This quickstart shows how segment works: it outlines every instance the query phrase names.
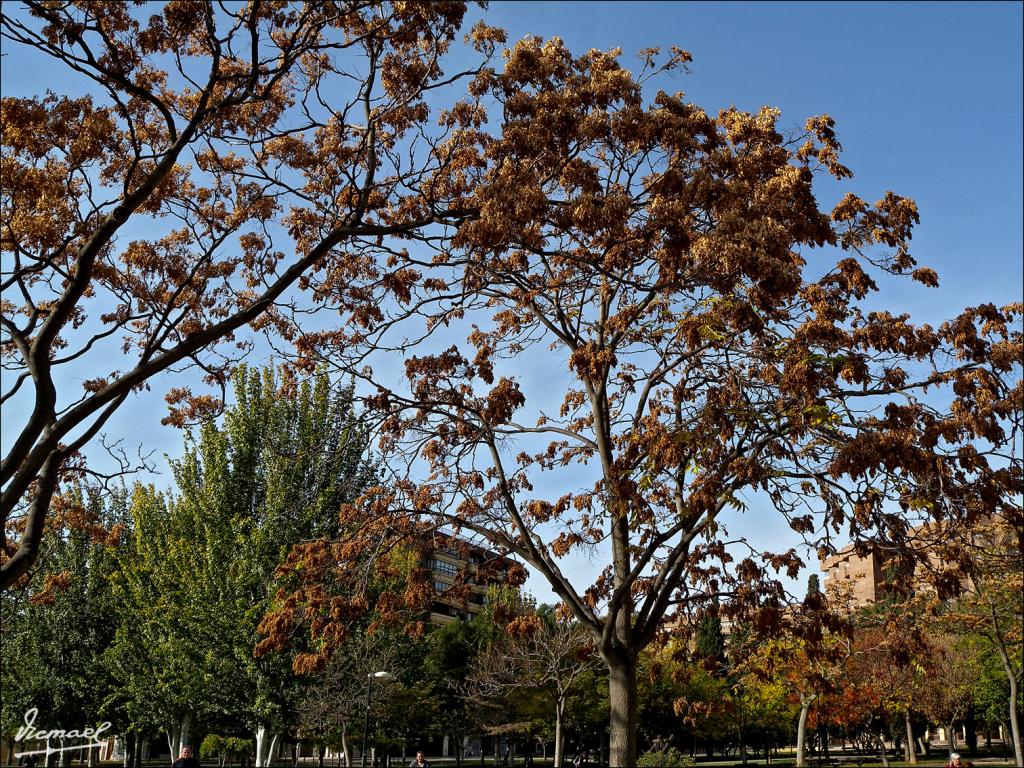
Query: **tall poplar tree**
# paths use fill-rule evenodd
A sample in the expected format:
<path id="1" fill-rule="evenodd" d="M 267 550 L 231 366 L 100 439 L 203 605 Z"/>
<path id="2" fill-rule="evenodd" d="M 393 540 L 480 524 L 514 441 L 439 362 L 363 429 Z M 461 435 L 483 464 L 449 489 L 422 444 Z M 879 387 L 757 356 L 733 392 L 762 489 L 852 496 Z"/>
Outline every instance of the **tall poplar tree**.
<path id="1" fill-rule="evenodd" d="M 337 390 L 322 373 L 306 381 L 241 367 L 234 372 L 235 403 L 226 411 L 221 425 L 208 420 L 186 438 L 185 456 L 171 465 L 179 494 L 165 503 L 141 498 L 137 508 L 137 566 L 128 583 L 135 592 L 137 609 L 151 617 L 155 633 L 171 644 L 175 665 L 163 664 L 163 676 L 176 667 L 184 672 L 170 699 L 185 691 L 179 709 L 166 718 L 172 754 L 189 741 L 189 729 L 195 718 L 221 714 L 238 715 L 256 734 L 258 766 L 269 763 L 279 736 L 292 720 L 300 681 L 292 674 L 290 653 L 255 655 L 257 627 L 272 604 L 275 570 L 295 543 L 335 534 L 340 504 L 357 495 L 373 474 L 364 458 L 367 439 L 354 412 L 350 390 Z M 152 653 L 160 646 L 155 636 L 135 645 L 135 653 Z"/>

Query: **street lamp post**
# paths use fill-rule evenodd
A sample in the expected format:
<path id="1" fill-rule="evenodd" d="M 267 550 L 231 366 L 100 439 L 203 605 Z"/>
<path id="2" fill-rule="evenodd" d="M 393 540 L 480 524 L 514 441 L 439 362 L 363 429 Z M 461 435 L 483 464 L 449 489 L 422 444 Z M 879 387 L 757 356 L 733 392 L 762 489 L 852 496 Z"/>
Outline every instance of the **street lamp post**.
<path id="1" fill-rule="evenodd" d="M 380 671 L 367 674 L 367 689 L 366 708 L 364 722 L 364 730 L 361 757 L 361 768 L 366 768 L 366 759 L 368 735 L 368 725 L 370 713 L 372 684 L 374 680 L 384 682 L 392 679 L 393 675 L 385 671 Z"/>

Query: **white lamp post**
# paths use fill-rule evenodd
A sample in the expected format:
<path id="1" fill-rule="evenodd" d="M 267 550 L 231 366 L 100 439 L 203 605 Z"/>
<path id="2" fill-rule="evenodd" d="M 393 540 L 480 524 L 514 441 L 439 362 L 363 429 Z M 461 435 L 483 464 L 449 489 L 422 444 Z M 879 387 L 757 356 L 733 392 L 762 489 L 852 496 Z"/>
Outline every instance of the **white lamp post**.
<path id="1" fill-rule="evenodd" d="M 366 768 L 366 760 L 368 733 L 368 725 L 370 713 L 372 684 L 375 680 L 380 682 L 384 682 L 394 678 L 391 673 L 384 671 L 379 671 L 367 674 L 367 690 L 366 709 L 364 723 L 364 730 L 361 760 L 361 767 Z"/>

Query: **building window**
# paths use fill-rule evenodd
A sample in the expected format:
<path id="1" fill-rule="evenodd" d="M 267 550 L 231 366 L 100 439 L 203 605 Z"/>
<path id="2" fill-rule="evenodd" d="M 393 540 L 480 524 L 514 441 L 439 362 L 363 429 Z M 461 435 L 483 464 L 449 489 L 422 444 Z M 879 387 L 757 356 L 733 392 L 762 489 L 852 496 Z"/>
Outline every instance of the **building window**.
<path id="1" fill-rule="evenodd" d="M 452 585 L 445 582 L 435 580 L 433 583 L 433 588 L 438 592 L 443 592 L 449 589 Z"/>
<path id="2" fill-rule="evenodd" d="M 436 573 L 453 576 L 459 571 L 459 567 L 455 564 L 444 560 L 430 559 L 427 563 L 427 567 L 432 571 Z"/>

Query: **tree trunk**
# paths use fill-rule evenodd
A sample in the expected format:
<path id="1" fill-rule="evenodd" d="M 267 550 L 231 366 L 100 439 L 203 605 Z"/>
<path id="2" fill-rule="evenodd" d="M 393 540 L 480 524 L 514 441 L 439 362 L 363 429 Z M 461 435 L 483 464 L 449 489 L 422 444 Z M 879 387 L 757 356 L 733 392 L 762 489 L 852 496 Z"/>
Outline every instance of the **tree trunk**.
<path id="1" fill-rule="evenodd" d="M 808 719 L 809 709 L 813 699 L 805 699 L 801 696 L 801 706 L 798 724 L 796 754 L 796 760 L 795 764 L 796 768 L 804 768 L 805 764 L 807 719 Z"/>
<path id="2" fill-rule="evenodd" d="M 1009 683 L 1009 713 L 1011 736 L 1016 768 L 1024 768 L 1024 743 L 1021 730 L 1020 719 L 1018 712 L 1019 684 L 1018 678 L 1014 671 L 1004 644 L 1000 637 L 1000 642 L 993 643 L 996 647 Z"/>
<path id="3" fill-rule="evenodd" d="M 737 731 L 738 747 L 741 763 L 745 766 L 748 762 L 748 755 L 747 746 L 745 742 L 745 722 L 744 705 L 742 689 L 739 689 L 737 697 L 738 705 Z"/>
<path id="4" fill-rule="evenodd" d="M 167 730 L 167 737 L 170 754 L 170 759 L 172 763 L 176 760 L 179 754 L 180 742 L 180 731 L 177 723 L 173 723 Z"/>
<path id="5" fill-rule="evenodd" d="M 256 734 L 256 768 L 266 768 L 271 765 L 273 758 L 273 751 L 276 746 L 278 736 L 270 734 L 266 725 L 260 724 L 257 729 Z"/>
<path id="6" fill-rule="evenodd" d="M 324 764 L 324 759 L 326 750 L 326 746 L 321 745 L 318 751 L 318 768 L 323 768 Z"/>
<path id="7" fill-rule="evenodd" d="M 182 719 L 180 735 L 180 747 L 182 748 L 190 746 L 190 739 L 191 735 L 190 731 L 192 719 L 191 713 L 186 713 Z M 176 755 L 172 755 L 172 762 L 176 759 Z"/>
<path id="8" fill-rule="evenodd" d="M 343 725 L 341 735 L 341 742 L 344 761 L 346 768 L 351 768 L 352 763 L 347 736 L 347 727 Z"/>
<path id="9" fill-rule="evenodd" d="M 952 762 L 952 756 L 956 749 L 955 742 L 955 736 L 954 723 L 950 722 L 947 727 L 946 733 L 947 749 L 949 757 L 949 761 Z"/>
<path id="10" fill-rule="evenodd" d="M 180 719 L 172 723 L 167 733 L 167 737 L 170 750 L 170 761 L 173 763 L 180 755 L 180 751 L 183 747 L 188 746 L 192 716 L 191 713 L 185 713 Z"/>
<path id="11" fill-rule="evenodd" d="M 914 764 L 918 763 L 913 733 L 912 720 L 909 708 L 904 711 L 905 733 L 906 742 L 905 747 L 905 758 L 907 763 Z"/>
<path id="12" fill-rule="evenodd" d="M 562 740 L 563 736 L 562 731 L 562 723 L 565 703 L 563 695 L 556 700 L 555 736 L 554 768 L 561 768 L 562 764 L 562 751 L 563 753 Z M 546 743 L 544 757 L 546 762 Z"/>
<path id="13" fill-rule="evenodd" d="M 879 747 L 881 760 L 884 768 L 889 768 L 889 762 L 888 760 L 886 746 L 882 737 L 878 734 L 872 733 Z"/>
<path id="14" fill-rule="evenodd" d="M 636 678 L 636 660 L 630 651 L 608 654 L 604 658 L 609 670 L 610 737 L 609 764 L 614 768 L 633 768 L 636 764 L 636 723 L 638 704 Z"/>

